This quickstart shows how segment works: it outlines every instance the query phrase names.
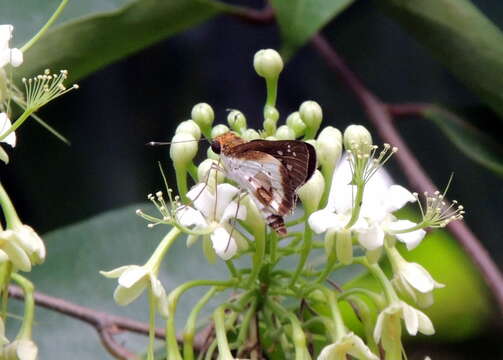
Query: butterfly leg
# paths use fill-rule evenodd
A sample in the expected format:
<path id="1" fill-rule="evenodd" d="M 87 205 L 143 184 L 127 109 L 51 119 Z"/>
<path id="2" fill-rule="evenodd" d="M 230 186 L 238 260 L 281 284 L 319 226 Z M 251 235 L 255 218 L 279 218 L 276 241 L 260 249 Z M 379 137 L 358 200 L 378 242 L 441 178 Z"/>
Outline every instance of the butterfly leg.
<path id="1" fill-rule="evenodd" d="M 201 195 L 205 190 L 208 185 L 209 178 L 211 175 L 213 169 L 215 176 L 215 183 L 217 183 L 218 171 L 226 173 L 224 168 L 220 166 L 220 161 L 216 164 L 213 163 L 207 173 L 203 182 L 204 184 L 200 191 L 197 194 L 197 195 L 186 204 L 179 208 L 181 209 L 194 204 L 194 203 Z M 214 211 L 215 213 L 216 211 L 216 207 Z M 216 200 L 215 203 L 216 205 Z"/>
<path id="2" fill-rule="evenodd" d="M 231 231 L 229 234 L 229 236 L 227 244 L 225 251 L 227 251 L 230 245 L 233 233 L 234 233 L 236 224 L 237 222 L 237 218 L 242 197 L 247 195 L 247 192 L 241 190 L 239 194 L 236 196 L 238 196 L 236 210 L 234 217 Z"/>

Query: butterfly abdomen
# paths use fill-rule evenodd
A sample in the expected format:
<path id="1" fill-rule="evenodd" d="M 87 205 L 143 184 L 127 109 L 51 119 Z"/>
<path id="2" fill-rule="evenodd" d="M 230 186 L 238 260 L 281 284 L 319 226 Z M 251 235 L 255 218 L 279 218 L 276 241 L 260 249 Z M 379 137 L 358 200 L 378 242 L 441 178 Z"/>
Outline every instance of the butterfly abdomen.
<path id="1" fill-rule="evenodd" d="M 268 224 L 279 236 L 283 236 L 287 235 L 287 231 L 283 217 L 273 214 L 269 215 L 266 219 L 268 223 Z"/>

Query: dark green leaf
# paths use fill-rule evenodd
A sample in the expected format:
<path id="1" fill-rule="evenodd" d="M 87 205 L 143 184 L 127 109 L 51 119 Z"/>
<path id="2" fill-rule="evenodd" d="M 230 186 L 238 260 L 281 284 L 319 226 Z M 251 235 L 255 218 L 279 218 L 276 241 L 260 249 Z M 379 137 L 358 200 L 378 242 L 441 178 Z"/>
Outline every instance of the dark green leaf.
<path id="1" fill-rule="evenodd" d="M 430 120 L 444 132 L 451 142 L 459 148 L 466 156 L 500 175 L 503 175 L 503 147 L 489 136 L 477 128 L 476 128 L 456 114 L 446 109 L 436 106 L 432 106 L 427 108 L 423 113 L 424 117 Z"/>
<path id="2" fill-rule="evenodd" d="M 503 118 L 503 32 L 495 25 L 468 0 L 428 0 L 414 1 L 392 0 L 378 0 L 387 13 L 395 19 L 421 43 L 430 49 L 435 57 L 441 61 L 454 75 L 477 94 Z"/>
<path id="3" fill-rule="evenodd" d="M 304 44 L 312 36 L 333 18 L 347 8 L 355 0 L 272 0 L 272 5 L 275 9 L 283 40 L 283 54 L 287 57 Z"/>
<path id="4" fill-rule="evenodd" d="M 16 74 L 18 76 L 26 76 L 38 73 L 45 68 L 60 69 L 68 69 L 73 80 L 81 78 L 113 62 L 197 24 L 216 14 L 223 9 L 229 9 L 226 5 L 208 0 L 172 0 L 168 1 L 152 0 L 135 0 L 114 11 L 103 12 L 79 18 L 65 23 L 52 29 L 25 54 L 26 61 Z"/>

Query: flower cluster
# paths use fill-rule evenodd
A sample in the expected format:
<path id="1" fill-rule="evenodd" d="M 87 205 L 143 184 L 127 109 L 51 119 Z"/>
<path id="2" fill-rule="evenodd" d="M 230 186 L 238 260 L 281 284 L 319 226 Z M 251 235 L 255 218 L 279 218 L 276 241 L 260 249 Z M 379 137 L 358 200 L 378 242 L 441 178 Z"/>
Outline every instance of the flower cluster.
<path id="1" fill-rule="evenodd" d="M 101 274 L 120 279 L 114 297 L 117 303 L 125 305 L 137 298 L 145 288 L 167 320 L 167 355 L 169 359 L 182 359 L 177 341 L 174 317 L 178 300 L 183 293 L 196 286 L 209 286 L 210 290 L 200 300 L 188 318 L 184 334 L 183 358 L 193 360 L 195 323 L 198 313 L 216 293 L 233 288 L 233 296 L 214 311 L 213 318 L 215 333 L 208 338 L 210 346 L 204 349 L 206 358 L 212 358 L 216 350 L 221 359 L 257 356 L 253 340 L 259 338 L 269 346 L 261 350 L 285 358 L 310 359 L 314 354 L 319 360 L 347 358 L 377 360 L 383 350 L 389 360 L 403 359 L 404 352 L 401 340 L 402 322 L 410 335 L 434 333 L 434 327 L 427 315 L 418 309 L 432 305 L 434 289 L 443 287 L 419 264 L 406 261 L 399 251 L 398 243 L 403 243 L 408 251 L 416 248 L 425 237 L 427 228 L 445 227 L 450 221 L 463 219 L 464 209 L 456 203 L 447 204 L 444 193 L 426 194 L 423 204 L 417 194 L 393 182 L 382 166 L 399 150 L 388 144 L 376 146 L 369 131 L 361 125 L 351 125 L 342 133 L 333 126 L 321 127 L 324 112 L 316 101 L 305 101 L 278 126 L 280 115 L 275 106 L 277 81 L 284 64 L 278 53 L 271 49 L 258 51 L 254 59 L 254 66 L 258 75 L 265 79 L 268 91 L 264 111 L 263 129 L 258 131 L 249 127 L 245 116 L 240 110 L 230 110 L 226 124 L 214 125 L 215 113 L 210 105 L 201 102 L 192 108 L 191 119 L 180 123 L 171 142 L 170 155 L 175 170 L 178 195 L 171 189 L 148 196 L 160 215 L 154 216 L 140 209 L 136 212 L 152 226 L 167 225 L 172 228 L 144 266 L 130 265 Z M 233 132 L 231 147 L 259 139 L 267 141 L 285 140 L 306 142 L 315 148 L 317 163 L 310 177 L 296 192 L 302 207 L 293 205 L 294 219 L 285 225 L 289 235 L 281 236 L 270 223 L 282 219 L 266 201 L 269 195 L 271 203 L 287 191 L 283 178 L 274 178 L 279 161 L 292 143 L 282 142 L 285 148 L 278 148 L 278 158 L 258 151 L 240 158 L 222 160 L 222 156 L 233 157 L 232 153 L 222 153 L 221 144 L 213 142 L 206 152 L 207 158 L 197 165 L 198 141 L 202 136 L 213 139 Z M 229 270 L 230 279 L 221 281 L 197 279 L 181 285 L 166 294 L 157 276 L 161 261 L 179 234 L 187 234 L 187 247 L 201 239 L 207 260 L 223 259 Z M 366 269 L 383 288 L 380 293 L 365 289 L 351 289 L 339 292 L 325 284 L 331 274 L 349 264 L 358 264 Z M 350 301 L 366 331 L 364 339 L 347 327 L 340 303 Z M 397 211 L 410 203 L 419 203 L 420 221 L 397 217 Z M 326 257 L 324 264 L 309 264 L 310 255 L 318 248 L 325 248 Z M 283 267 L 281 260 L 294 254 L 298 260 L 294 270 Z M 389 261 L 394 275 L 389 279 L 379 264 L 385 255 Z M 249 256 L 251 265 L 238 268 L 234 263 L 235 259 Z M 287 161 L 282 171 L 293 176 L 293 167 Z M 259 182 L 260 186 L 241 188 L 246 181 Z M 325 345 L 313 351 L 315 337 Z M 148 359 L 153 359 L 153 346 L 151 342 Z M 290 309 L 295 302 L 302 305 Z M 374 306 L 367 305 L 369 297 Z"/>

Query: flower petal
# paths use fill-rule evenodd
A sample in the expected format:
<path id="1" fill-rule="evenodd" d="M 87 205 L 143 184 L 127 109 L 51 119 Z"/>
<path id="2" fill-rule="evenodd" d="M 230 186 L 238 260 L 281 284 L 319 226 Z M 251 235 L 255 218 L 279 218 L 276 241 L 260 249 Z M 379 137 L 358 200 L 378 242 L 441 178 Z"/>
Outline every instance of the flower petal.
<path id="1" fill-rule="evenodd" d="M 109 271 L 100 271 L 100 274 L 108 278 L 117 278 L 121 276 L 125 271 L 129 269 L 130 265 L 125 265 L 127 266 L 122 266 Z"/>
<path id="2" fill-rule="evenodd" d="M 20 50 L 16 48 L 12 48 L 10 51 L 10 62 L 13 67 L 17 67 L 21 65 L 23 62 L 23 54 Z"/>
<path id="3" fill-rule="evenodd" d="M 335 225 L 339 221 L 339 217 L 331 211 L 326 209 L 322 209 L 317 211 L 310 215 L 309 220 L 308 218 L 309 225 L 314 232 L 319 234 L 324 232 Z"/>
<path id="4" fill-rule="evenodd" d="M 384 232 L 378 224 L 373 223 L 371 226 L 366 229 L 363 229 L 357 232 L 358 236 L 358 241 L 365 249 L 370 250 L 374 250 L 382 246 L 384 242 Z"/>
<path id="5" fill-rule="evenodd" d="M 379 343 L 381 336 L 383 326 L 383 322 L 385 318 L 386 314 L 383 310 L 378 316 L 377 319 L 373 334 L 374 339 L 376 343 Z"/>
<path id="6" fill-rule="evenodd" d="M 187 197 L 191 200 L 194 207 L 201 212 L 206 219 L 212 219 L 214 214 L 215 200 L 215 196 L 211 192 L 209 187 L 204 183 L 198 183 L 192 187 L 190 191 L 187 193 Z"/>
<path id="7" fill-rule="evenodd" d="M 409 202 L 414 202 L 417 200 L 411 192 L 405 188 L 399 185 L 391 185 L 386 192 L 384 204 L 387 212 L 393 212 L 400 209 L 404 206 Z"/>
<path id="8" fill-rule="evenodd" d="M 411 250 L 417 247 L 427 233 L 423 229 L 419 229 L 409 232 L 394 234 L 398 240 L 406 244 L 407 249 Z M 407 220 L 399 220 L 388 223 L 388 229 L 392 231 L 399 231 L 404 230 L 415 227 L 417 224 L 411 221 Z"/>
<path id="9" fill-rule="evenodd" d="M 404 277 L 409 284 L 422 293 L 426 293 L 432 291 L 435 287 L 435 282 L 427 270 L 420 265 L 416 263 L 411 263 L 407 262 L 400 270 L 400 274 Z"/>
<path id="10" fill-rule="evenodd" d="M 195 226 L 195 228 L 203 228 L 209 225 L 204 215 L 200 211 L 196 210 L 189 206 L 183 205 L 177 209 L 175 215 L 178 222 L 182 225 L 186 227 Z"/>
<path id="11" fill-rule="evenodd" d="M 234 186 L 227 183 L 222 183 L 217 186 L 216 197 L 216 210 L 215 219 L 221 219 L 226 208 L 230 205 L 232 201 L 239 192 L 240 190 Z"/>
<path id="12" fill-rule="evenodd" d="M 404 302 L 401 302 L 402 308 L 402 317 L 404 320 L 408 333 L 413 336 L 417 334 L 419 327 L 419 322 L 417 312 L 418 311 Z"/>
<path id="13" fill-rule="evenodd" d="M 357 359 L 366 360 L 379 360 L 379 357 L 372 353 L 371 351 L 359 336 L 358 336 L 353 333 L 349 333 L 343 337 L 343 341 L 352 345 L 347 352 L 347 353 Z"/>
<path id="14" fill-rule="evenodd" d="M 419 323 L 418 328 L 421 333 L 425 335 L 433 335 L 435 332 L 434 326 L 428 316 L 422 312 L 418 310 L 416 310 L 417 315 Z"/>
<path id="15" fill-rule="evenodd" d="M 148 272 L 144 266 L 130 265 L 128 269 L 119 276 L 118 283 L 125 288 L 130 288 L 148 275 Z"/>
<path id="16" fill-rule="evenodd" d="M 31 262 L 29 258 L 24 249 L 13 241 L 6 240 L 3 244 L 0 245 L 1 250 L 2 250 L 8 255 L 10 260 L 17 269 L 27 272 L 31 271 Z M 5 233 L 12 230 L 6 230 L 1 233 Z"/>
<path id="17" fill-rule="evenodd" d="M 245 219 L 247 214 L 247 210 L 245 206 L 243 204 L 239 204 L 239 206 L 237 202 L 231 202 L 225 209 L 222 214 L 220 218 L 219 222 L 222 223 L 226 222 L 231 219 L 236 219 L 243 220 Z"/>
<path id="18" fill-rule="evenodd" d="M 230 235 L 228 231 L 219 225 L 211 235 L 210 238 L 212 242 L 213 247 L 217 255 L 224 260 L 228 260 L 234 256 L 237 251 L 237 245 L 234 239 Z"/>
<path id="19" fill-rule="evenodd" d="M 10 120 L 5 112 L 1 112 L 3 113 L 0 113 L 0 135 L 6 132 L 12 125 Z M 14 131 L 13 131 L 4 139 L 1 141 L 8 144 L 13 147 L 17 146 L 16 145 L 16 136 Z"/>
<path id="20" fill-rule="evenodd" d="M 125 306 L 129 304 L 139 297 L 145 289 L 146 285 L 146 282 L 136 282 L 132 287 L 126 288 L 120 285 L 116 288 L 114 292 L 113 297 L 115 301 L 118 305 Z"/>

